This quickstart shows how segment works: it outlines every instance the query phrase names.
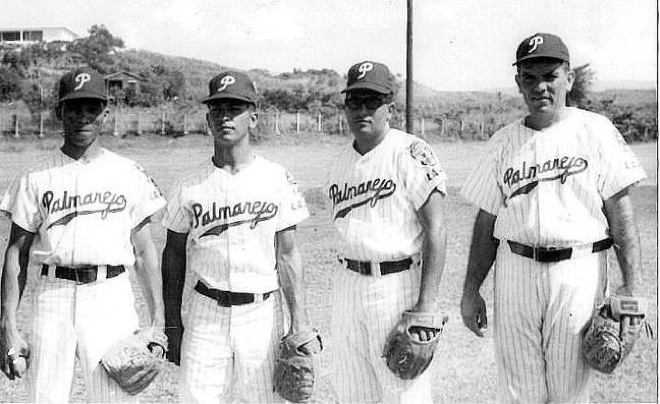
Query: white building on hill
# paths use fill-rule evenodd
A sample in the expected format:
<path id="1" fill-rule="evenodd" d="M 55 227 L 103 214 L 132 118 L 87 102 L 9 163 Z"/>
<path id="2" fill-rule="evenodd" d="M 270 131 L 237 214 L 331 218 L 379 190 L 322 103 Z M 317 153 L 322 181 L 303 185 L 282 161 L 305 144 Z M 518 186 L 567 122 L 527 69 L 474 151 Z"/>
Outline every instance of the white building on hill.
<path id="1" fill-rule="evenodd" d="M 71 42 L 80 36 L 69 29 L 64 27 L 34 27 L 32 28 L 0 28 L 0 43 L 13 44 L 26 44 L 38 42 L 49 42 L 58 41 Z"/>

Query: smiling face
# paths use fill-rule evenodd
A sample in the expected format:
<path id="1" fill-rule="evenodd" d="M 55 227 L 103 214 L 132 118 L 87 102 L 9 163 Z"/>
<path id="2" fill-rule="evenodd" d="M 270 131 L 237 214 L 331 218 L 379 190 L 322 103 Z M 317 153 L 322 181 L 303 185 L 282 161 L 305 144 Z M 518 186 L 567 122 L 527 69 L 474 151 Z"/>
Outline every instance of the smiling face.
<path id="1" fill-rule="evenodd" d="M 99 135 L 104 121 L 107 116 L 106 104 L 102 100 L 82 98 L 63 101 L 61 107 L 60 116 L 62 120 L 64 132 L 64 142 L 67 147 L 82 148 L 87 148 L 95 142 Z"/>
<path id="2" fill-rule="evenodd" d="M 566 63 L 558 60 L 544 58 L 519 65 L 517 74 L 515 78 L 520 92 L 523 96 L 529 112 L 529 121 L 534 121 L 554 123 L 559 118 L 561 113 L 566 106 L 566 96 L 571 89 L 574 81 L 574 74 Z"/>
<path id="3" fill-rule="evenodd" d="M 238 144 L 249 139 L 249 132 L 251 128 L 255 128 L 257 123 L 257 116 L 253 104 L 234 99 L 222 99 L 208 104 L 207 121 L 214 136 L 215 143 L 226 147 Z"/>
<path id="4" fill-rule="evenodd" d="M 391 97 L 371 90 L 355 90 L 347 93 L 345 103 L 345 111 L 350 129 L 356 139 L 357 143 L 363 143 L 377 145 L 386 134 L 393 111 L 394 105 L 391 101 Z"/>

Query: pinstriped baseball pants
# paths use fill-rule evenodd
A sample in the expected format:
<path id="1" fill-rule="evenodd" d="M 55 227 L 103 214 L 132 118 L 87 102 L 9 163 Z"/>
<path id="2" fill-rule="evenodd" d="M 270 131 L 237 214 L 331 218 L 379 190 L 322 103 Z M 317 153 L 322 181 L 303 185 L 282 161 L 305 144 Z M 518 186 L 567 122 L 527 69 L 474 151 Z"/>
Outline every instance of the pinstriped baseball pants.
<path id="1" fill-rule="evenodd" d="M 428 371 L 411 381 L 404 381 L 395 376 L 387 367 L 382 354 L 387 337 L 401 317 L 402 312 L 413 307 L 419 295 L 421 268 L 416 264 L 413 269 L 380 277 L 365 276 L 344 268 L 337 269 L 334 278 L 332 316 L 331 325 L 332 335 L 330 376 L 337 399 L 341 403 L 383 402 L 388 403 L 432 403 Z"/>
<path id="2" fill-rule="evenodd" d="M 75 357 L 79 358 L 84 377 L 87 400 L 91 402 L 119 402 L 123 403 L 138 402 L 137 398 L 126 393 L 109 377 L 99 363 L 100 358 L 112 344 L 138 329 L 139 323 L 128 273 L 126 272 L 113 278 L 82 285 L 71 281 L 41 276 L 35 293 L 33 331 L 30 341 L 31 355 L 27 378 L 27 383 L 30 401 L 41 403 L 48 402 L 59 403 L 68 402 L 72 385 Z"/>
<path id="3" fill-rule="evenodd" d="M 272 403 L 285 402 L 273 390 L 273 378 L 276 352 L 278 347 L 279 339 L 284 335 L 280 292 L 275 292 L 266 300 L 261 302 L 229 307 L 219 306 L 215 300 L 193 291 L 188 295 L 190 299 L 186 304 L 187 308 L 183 313 L 184 332 L 181 350 L 180 403 L 218 403 L 231 402 Z"/>
<path id="4" fill-rule="evenodd" d="M 607 276 L 607 251 L 554 263 L 541 263 L 512 253 L 507 243 L 502 241 L 498 249 L 495 269 L 494 296 L 495 329 L 494 336 L 500 390 L 499 398 L 502 402 L 535 403 L 559 402 L 564 403 L 588 401 L 591 369 L 582 358 L 581 347 L 583 333 L 593 313 L 594 307 L 601 302 L 604 294 Z"/>

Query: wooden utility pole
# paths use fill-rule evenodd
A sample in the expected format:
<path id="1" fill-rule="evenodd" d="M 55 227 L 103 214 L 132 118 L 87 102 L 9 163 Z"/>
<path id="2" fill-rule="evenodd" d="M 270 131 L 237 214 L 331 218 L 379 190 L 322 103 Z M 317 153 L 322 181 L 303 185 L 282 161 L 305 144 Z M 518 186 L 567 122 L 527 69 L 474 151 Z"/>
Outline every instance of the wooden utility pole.
<path id="1" fill-rule="evenodd" d="M 406 72 L 406 131 L 412 134 L 414 131 L 413 104 L 413 0 L 407 0 L 407 49 Z"/>

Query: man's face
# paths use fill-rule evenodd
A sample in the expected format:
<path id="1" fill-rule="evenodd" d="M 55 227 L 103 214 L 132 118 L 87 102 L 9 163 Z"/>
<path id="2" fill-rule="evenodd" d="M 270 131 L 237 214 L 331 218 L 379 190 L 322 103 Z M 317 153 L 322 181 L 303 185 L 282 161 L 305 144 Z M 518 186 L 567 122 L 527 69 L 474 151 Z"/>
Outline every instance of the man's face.
<path id="1" fill-rule="evenodd" d="M 525 63 L 520 65 L 516 77 L 516 82 L 528 108 L 530 115 L 536 116 L 545 115 L 556 115 L 560 110 L 566 106 L 566 101 L 567 93 L 571 90 L 574 80 L 574 74 L 563 62 L 551 59 L 539 59 L 541 60 Z"/>
<path id="2" fill-rule="evenodd" d="M 103 123 L 107 117 L 106 104 L 100 100 L 83 98 L 64 101 L 61 108 L 61 117 L 63 125 L 65 142 L 71 145 L 81 147 L 86 147 L 94 143 L 101 131 Z"/>
<path id="3" fill-rule="evenodd" d="M 249 129 L 256 127 L 257 121 L 257 115 L 252 104 L 238 100 L 232 99 L 223 99 L 208 104 L 207 122 L 213 133 L 216 143 L 228 145 L 237 144 L 249 135 Z"/>
<path id="4" fill-rule="evenodd" d="M 392 115 L 393 109 L 393 103 L 388 102 L 385 95 L 369 90 L 354 90 L 346 93 L 345 107 L 345 111 L 350 129 L 355 137 L 378 137 L 383 134 Z"/>

